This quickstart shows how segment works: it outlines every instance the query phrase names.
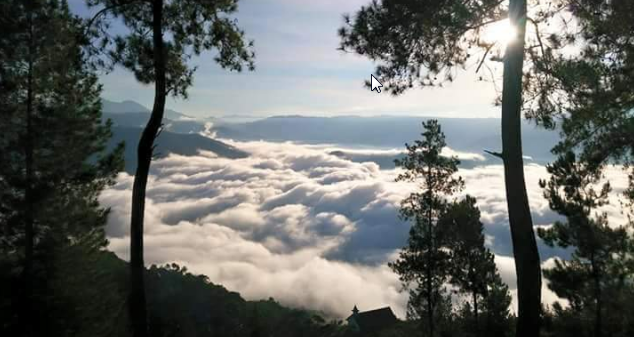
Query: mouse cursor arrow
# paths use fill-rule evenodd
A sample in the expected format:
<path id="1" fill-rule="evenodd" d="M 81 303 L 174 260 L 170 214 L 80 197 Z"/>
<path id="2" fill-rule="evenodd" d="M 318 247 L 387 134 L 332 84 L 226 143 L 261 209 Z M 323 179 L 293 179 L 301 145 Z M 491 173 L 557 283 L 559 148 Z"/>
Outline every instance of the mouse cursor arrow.
<path id="1" fill-rule="evenodd" d="M 379 89 L 383 86 L 371 73 L 371 91 L 377 90 L 377 93 L 381 93 L 381 89 Z"/>

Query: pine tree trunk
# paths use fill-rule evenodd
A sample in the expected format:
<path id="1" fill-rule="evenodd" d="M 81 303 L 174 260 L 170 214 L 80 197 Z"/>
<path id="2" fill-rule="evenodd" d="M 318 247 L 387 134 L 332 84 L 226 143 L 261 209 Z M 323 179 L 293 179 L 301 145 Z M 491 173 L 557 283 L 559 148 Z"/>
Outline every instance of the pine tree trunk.
<path id="1" fill-rule="evenodd" d="M 430 267 L 428 267 L 427 276 L 427 289 L 428 297 L 427 306 L 427 310 L 428 326 L 429 336 L 433 337 L 434 335 L 434 321 L 433 312 L 434 310 L 432 300 L 433 296 L 432 291 L 432 282 L 431 277 L 432 272 Z"/>
<path id="2" fill-rule="evenodd" d="M 601 337 L 603 336 L 602 327 L 602 305 L 603 307 L 601 296 L 602 296 L 600 286 L 600 281 L 597 279 L 595 282 L 596 293 L 596 297 L 595 328 L 594 326 L 595 333 L 595 337 Z"/>
<path id="3" fill-rule="evenodd" d="M 27 91 L 26 112 L 25 145 L 24 149 L 25 161 L 24 229 L 25 233 L 24 244 L 24 258 L 22 274 L 22 292 L 20 300 L 20 327 L 25 336 L 32 336 L 32 325 L 29 321 L 31 318 L 32 306 L 33 278 L 32 274 L 34 249 L 34 221 L 33 214 L 34 210 L 33 199 L 33 184 L 34 177 L 33 158 L 34 154 L 33 143 L 33 133 L 32 126 L 34 93 L 33 76 L 33 55 L 34 51 L 33 40 L 33 24 L 32 9 L 28 9 L 29 38 L 28 47 Z"/>
<path id="4" fill-rule="evenodd" d="M 430 259 L 427 270 L 427 289 L 428 297 L 427 308 L 429 336 L 433 337 L 435 328 L 434 323 L 434 319 L 433 314 L 435 309 L 432 300 L 434 296 L 432 293 L 433 283 L 432 285 L 433 268 L 434 256 L 435 252 L 433 246 L 434 245 L 433 238 L 433 228 L 432 221 L 433 217 L 432 202 L 432 191 L 431 186 L 428 191 L 429 204 L 429 208 L 427 216 L 428 225 L 429 247 L 428 255 Z M 427 183 L 429 187 L 431 179 L 431 167 L 428 167 L 427 176 Z"/>
<path id="5" fill-rule="evenodd" d="M 600 277 L 599 271 L 596 263 L 596 259 L 594 253 L 592 253 L 590 259 L 591 260 L 592 276 L 594 285 L 595 309 L 594 335 L 594 337 L 602 337 L 602 293 Z"/>
<path id="6" fill-rule="evenodd" d="M 516 268 L 519 310 L 516 331 L 516 337 L 537 337 L 539 333 L 541 300 L 541 279 L 540 260 L 535 238 L 524 178 L 521 137 L 522 71 L 524 56 L 524 39 L 526 23 L 526 0 L 511 0 L 509 6 L 509 18 L 511 23 L 518 30 L 518 39 L 507 46 L 504 62 L 502 109 L 502 137 L 505 180 L 509 219 Z"/>
<path id="7" fill-rule="evenodd" d="M 138 164 L 135 176 L 133 188 L 131 221 L 130 266 L 130 275 L 131 289 L 129 303 L 130 316 L 132 332 L 134 337 L 144 337 L 148 335 L 147 314 L 144 281 L 143 238 L 144 212 L 146 188 L 155 138 L 156 138 L 163 119 L 166 97 L 166 75 L 164 47 L 162 32 L 162 18 L 163 0 L 156 0 L 152 1 L 153 25 L 154 66 L 155 76 L 155 92 L 154 103 L 151 116 L 142 134 L 137 151 Z"/>
<path id="8" fill-rule="evenodd" d="M 479 324 L 478 309 L 477 294 L 475 291 L 472 293 L 473 299 L 474 312 L 475 326 L 476 336 L 480 336 L 480 329 Z"/>

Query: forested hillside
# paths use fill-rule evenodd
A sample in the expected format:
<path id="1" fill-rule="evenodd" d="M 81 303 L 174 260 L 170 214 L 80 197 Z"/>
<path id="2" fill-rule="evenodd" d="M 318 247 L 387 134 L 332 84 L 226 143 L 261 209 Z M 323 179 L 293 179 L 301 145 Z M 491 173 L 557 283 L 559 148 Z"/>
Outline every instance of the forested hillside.
<path id="1" fill-rule="evenodd" d="M 205 276 L 190 274 L 184 266 L 173 264 L 162 266 L 152 266 L 145 271 L 149 297 L 148 305 L 149 315 L 149 330 L 152 336 L 317 336 L 344 336 L 349 333 L 339 321 L 311 311 L 284 307 L 273 299 L 253 301 L 244 300 L 238 293 L 229 291 L 220 285 L 213 284 Z M 129 291 L 127 263 L 109 252 L 91 250 L 84 246 L 75 246 L 58 253 L 57 258 L 46 267 L 51 276 L 47 282 L 54 292 L 38 299 L 38 311 L 43 315 L 37 319 L 39 333 L 54 336 L 129 336 L 127 325 L 126 299 Z M 1 293 L 0 314 L 3 318 L 2 331 L 10 333 L 16 314 L 11 308 L 11 302 L 17 300 L 16 293 L 9 290 L 16 287 L 16 280 L 2 272 L 0 281 Z M 0 262 L 3 271 L 8 269 L 10 262 L 3 258 Z"/>

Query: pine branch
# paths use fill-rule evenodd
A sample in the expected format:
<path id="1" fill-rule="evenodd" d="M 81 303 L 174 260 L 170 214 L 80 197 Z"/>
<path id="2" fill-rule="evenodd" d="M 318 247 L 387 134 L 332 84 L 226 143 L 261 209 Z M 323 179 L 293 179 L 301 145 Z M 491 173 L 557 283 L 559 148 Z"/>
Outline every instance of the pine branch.
<path id="1" fill-rule="evenodd" d="M 499 158 L 503 160 L 504 160 L 504 156 L 503 153 L 497 152 L 486 150 L 484 150 L 484 152 L 491 155 Z"/>

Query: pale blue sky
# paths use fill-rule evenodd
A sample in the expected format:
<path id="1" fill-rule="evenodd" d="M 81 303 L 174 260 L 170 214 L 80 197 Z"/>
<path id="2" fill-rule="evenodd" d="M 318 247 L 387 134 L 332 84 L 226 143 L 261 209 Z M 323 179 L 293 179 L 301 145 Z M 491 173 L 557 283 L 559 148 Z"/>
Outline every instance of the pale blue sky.
<path id="1" fill-rule="evenodd" d="M 227 72 L 214 64 L 211 53 L 202 55 L 191 62 L 199 67 L 187 101 L 168 99 L 168 107 L 195 116 L 219 116 L 237 114 L 262 116 L 294 114 L 327 116 L 342 115 L 416 115 L 448 117 L 499 117 L 499 109 L 492 106 L 495 95 L 494 84 L 486 82 L 477 82 L 473 69 L 458 74 L 458 80 L 445 88 L 415 89 L 396 98 L 385 93 L 377 94 L 364 87 L 363 82 L 369 79 L 374 67 L 370 61 L 352 54 L 343 53 L 337 50 L 339 41 L 336 30 L 342 25 L 342 14 L 353 13 L 369 0 L 241 0 L 236 17 L 249 38 L 255 40 L 256 58 L 256 71 L 240 73 Z M 146 106 L 152 106 L 153 88 L 137 83 L 131 73 L 123 69 L 118 69 L 101 77 L 104 88 L 104 98 L 116 101 L 135 100 Z M 82 0 L 70 0 L 72 8 L 78 12 L 86 14 Z"/>

